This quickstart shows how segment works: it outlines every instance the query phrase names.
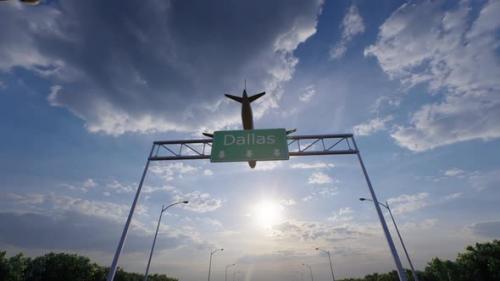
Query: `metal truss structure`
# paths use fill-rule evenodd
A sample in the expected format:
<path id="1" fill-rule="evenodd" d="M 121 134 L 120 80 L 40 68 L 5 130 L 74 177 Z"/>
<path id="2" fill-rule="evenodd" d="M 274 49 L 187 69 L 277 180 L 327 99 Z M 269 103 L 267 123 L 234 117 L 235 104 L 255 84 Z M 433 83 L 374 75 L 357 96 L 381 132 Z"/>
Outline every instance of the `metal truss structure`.
<path id="1" fill-rule="evenodd" d="M 350 154 L 356 154 L 358 151 L 354 147 L 353 134 L 330 134 L 328 135 L 299 135 L 287 137 L 289 153 L 290 156 L 310 156 L 327 155 Z M 157 141 L 153 143 L 153 148 L 152 153 L 148 160 L 152 161 L 181 160 L 210 159 L 212 143 L 212 139 L 197 139 L 194 140 Z"/>
<path id="2" fill-rule="evenodd" d="M 363 162 L 355 140 L 353 134 L 327 134 L 323 135 L 291 135 L 287 136 L 289 156 L 315 156 L 338 155 L 346 155 L 355 154 L 358 159 L 364 175 L 373 202 L 396 266 L 400 281 L 407 281 L 406 273 L 403 268 L 385 220 L 381 210 L 374 190 Z M 154 141 L 149 155 L 125 225 L 106 281 L 113 281 L 116 273 L 119 257 L 121 253 L 132 217 L 139 198 L 143 183 L 147 173 L 150 162 L 155 161 L 168 161 L 185 160 L 210 159 L 212 144 L 212 139 L 207 138 L 205 139 L 181 140 L 167 141 Z"/>

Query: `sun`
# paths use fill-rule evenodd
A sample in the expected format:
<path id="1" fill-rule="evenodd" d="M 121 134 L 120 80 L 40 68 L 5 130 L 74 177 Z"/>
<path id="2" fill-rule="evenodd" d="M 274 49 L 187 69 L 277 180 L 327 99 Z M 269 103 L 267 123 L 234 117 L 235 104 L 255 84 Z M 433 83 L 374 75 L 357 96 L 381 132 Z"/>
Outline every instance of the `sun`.
<path id="1" fill-rule="evenodd" d="M 277 224 L 281 222 L 283 218 L 283 206 L 276 202 L 271 200 L 262 200 L 255 205 L 253 209 L 252 215 L 254 218 L 257 225 L 263 228 L 268 229 Z"/>

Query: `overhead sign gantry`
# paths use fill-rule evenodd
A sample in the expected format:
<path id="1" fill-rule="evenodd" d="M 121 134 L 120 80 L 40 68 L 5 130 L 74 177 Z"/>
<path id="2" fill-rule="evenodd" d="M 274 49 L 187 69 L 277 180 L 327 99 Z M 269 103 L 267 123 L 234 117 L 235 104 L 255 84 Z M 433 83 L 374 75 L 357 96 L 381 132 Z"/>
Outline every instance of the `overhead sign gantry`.
<path id="1" fill-rule="evenodd" d="M 242 97 L 226 96 L 242 104 L 242 121 L 244 130 L 230 131 L 217 131 L 212 134 L 208 133 L 202 133 L 209 138 L 202 139 L 159 141 L 154 141 L 149 155 L 135 196 L 116 251 L 108 276 L 106 281 L 113 281 L 116 271 L 118 262 L 135 208 L 138 201 L 144 180 L 151 161 L 165 161 L 209 159 L 213 162 L 235 162 L 246 161 L 252 169 L 256 166 L 256 161 L 267 160 L 287 160 L 292 156 L 350 155 L 355 153 L 359 161 L 373 202 L 396 266 L 400 281 L 407 281 L 407 278 L 381 210 L 375 193 L 354 138 L 352 134 L 290 135 L 297 130 L 269 129 L 254 130 L 252 114 L 250 103 L 265 94 L 265 92 L 249 97 L 244 89 Z"/>

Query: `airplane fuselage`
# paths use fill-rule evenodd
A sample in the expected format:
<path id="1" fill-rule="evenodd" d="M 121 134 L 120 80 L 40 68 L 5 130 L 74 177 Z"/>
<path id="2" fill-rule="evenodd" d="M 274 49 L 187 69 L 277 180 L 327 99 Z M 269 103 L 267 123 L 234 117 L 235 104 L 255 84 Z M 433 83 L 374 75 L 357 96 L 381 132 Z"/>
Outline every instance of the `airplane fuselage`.
<path id="1" fill-rule="evenodd" d="M 249 101 L 247 96 L 245 94 L 243 97 L 241 114 L 242 118 L 243 129 L 246 130 L 251 130 L 254 128 L 253 125 L 253 117 L 252 110 L 250 105 L 250 101 Z"/>
<path id="2" fill-rule="evenodd" d="M 251 106 L 251 102 L 255 101 L 257 99 L 265 94 L 265 92 L 263 92 L 249 97 L 244 89 L 242 97 L 239 97 L 226 94 L 226 98 L 227 97 L 238 102 L 242 104 L 242 108 L 241 113 L 243 128 L 245 130 L 253 130 L 254 126 L 253 125 L 253 116 Z M 256 164 L 256 160 L 250 160 L 252 161 L 248 161 L 248 163 L 251 168 L 255 168 Z"/>

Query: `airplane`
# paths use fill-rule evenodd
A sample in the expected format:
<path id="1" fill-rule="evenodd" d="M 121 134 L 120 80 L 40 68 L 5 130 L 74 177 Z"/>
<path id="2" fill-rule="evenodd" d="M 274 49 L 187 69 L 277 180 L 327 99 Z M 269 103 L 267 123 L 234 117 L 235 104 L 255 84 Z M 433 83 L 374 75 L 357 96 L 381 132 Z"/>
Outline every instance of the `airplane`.
<path id="1" fill-rule="evenodd" d="M 227 94 L 225 96 L 233 100 L 242 104 L 242 108 L 241 112 L 243 128 L 245 130 L 254 130 L 252 110 L 250 105 L 252 102 L 265 95 L 265 91 L 260 93 L 249 97 L 247 93 L 245 88 L 243 91 L 242 97 L 235 96 Z M 256 164 L 256 160 L 248 161 L 250 168 L 255 168 Z M 286 133 L 287 135 L 292 133 L 296 131 L 296 129 L 291 130 L 287 130 Z M 205 136 L 213 138 L 213 134 L 207 133 L 203 133 Z"/>

